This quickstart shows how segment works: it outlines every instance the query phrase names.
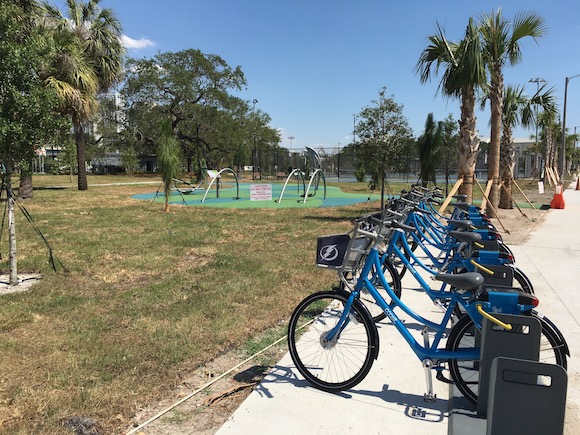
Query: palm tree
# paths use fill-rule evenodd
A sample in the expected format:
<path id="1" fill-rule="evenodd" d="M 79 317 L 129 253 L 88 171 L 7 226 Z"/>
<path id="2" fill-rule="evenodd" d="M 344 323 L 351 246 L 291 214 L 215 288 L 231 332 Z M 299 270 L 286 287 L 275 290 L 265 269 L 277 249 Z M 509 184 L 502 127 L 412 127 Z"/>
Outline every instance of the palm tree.
<path id="1" fill-rule="evenodd" d="M 544 91 L 545 86 L 543 86 L 530 98 L 524 92 L 524 86 L 508 86 L 504 98 L 502 116 L 502 130 L 500 160 L 500 176 L 504 186 L 500 195 L 499 207 L 503 209 L 509 209 L 513 208 L 511 197 L 512 182 L 515 163 L 515 149 L 512 136 L 513 128 L 519 125 L 525 127 L 529 127 L 535 123 L 535 117 L 533 108 L 538 106 L 542 108 L 543 113 L 548 113 L 555 114 L 556 110 L 553 88 Z"/>
<path id="2" fill-rule="evenodd" d="M 118 83 L 122 74 L 122 62 L 125 51 L 121 43 L 121 25 L 110 9 L 98 7 L 101 0 L 89 0 L 85 3 L 81 0 L 67 0 L 67 16 L 63 15 L 59 9 L 48 3 L 43 4 L 47 17 L 47 26 L 52 30 L 51 35 L 55 39 L 56 47 L 47 79 L 47 84 L 56 90 L 62 101 L 62 112 L 71 117 L 77 150 L 78 182 L 78 190 L 87 190 L 85 147 L 85 124 L 91 120 L 98 107 L 96 96 L 98 92 L 105 92 Z"/>
<path id="3" fill-rule="evenodd" d="M 436 172 L 438 156 L 438 152 L 442 141 L 442 130 L 443 126 L 442 122 L 436 123 L 434 119 L 433 113 L 429 113 L 425 123 L 425 130 L 422 136 L 417 140 L 417 144 L 420 164 L 421 168 L 419 176 L 423 186 L 427 188 L 429 181 L 436 185 Z"/>
<path id="4" fill-rule="evenodd" d="M 437 34 L 428 38 L 429 44 L 423 51 L 415 68 L 420 75 L 421 84 L 430 81 L 431 75 L 439 73 L 439 68 L 445 68 L 438 89 L 444 96 L 458 98 L 461 102 L 461 113 L 459 123 L 460 130 L 458 143 L 459 171 L 458 177 L 464 181 L 459 191 L 467 196 L 468 201 L 472 202 L 475 168 L 477 155 L 479 151 L 479 139 L 477 134 L 475 113 L 476 97 L 476 90 L 485 86 L 486 81 L 485 70 L 481 53 L 481 47 L 478 29 L 470 17 L 465 33 L 464 39 L 457 43 L 448 41 L 442 28 L 437 24 Z"/>
<path id="5" fill-rule="evenodd" d="M 543 154 L 544 165 L 540 176 L 543 181 L 547 173 L 546 168 L 554 168 L 557 164 L 557 153 L 559 145 L 558 141 L 561 134 L 562 126 L 556 119 L 556 112 L 547 112 L 541 112 L 538 116 L 538 124 L 541 129 L 541 150 Z"/>
<path id="6" fill-rule="evenodd" d="M 488 162 L 488 180 L 493 180 L 487 213 L 491 216 L 495 215 L 493 209 L 499 205 L 499 178 L 500 144 L 501 123 L 504 97 L 504 86 L 503 69 L 506 64 L 514 65 L 522 61 L 522 55 L 520 41 L 524 37 L 529 36 L 535 39 L 542 36 L 545 31 L 544 19 L 535 13 L 518 13 L 512 21 L 505 21 L 500 8 L 497 11 L 481 15 L 479 22 L 479 28 L 483 44 L 482 49 L 483 54 L 490 78 L 490 86 L 489 95 L 491 115 L 491 129 Z"/>
<path id="7" fill-rule="evenodd" d="M 160 126 L 161 134 L 157 151 L 157 163 L 162 176 L 164 186 L 165 202 L 164 211 L 169 213 L 169 200 L 171 193 L 171 188 L 174 178 L 176 178 L 180 165 L 180 150 L 179 145 L 172 128 L 172 123 L 170 119 L 161 120 Z"/>

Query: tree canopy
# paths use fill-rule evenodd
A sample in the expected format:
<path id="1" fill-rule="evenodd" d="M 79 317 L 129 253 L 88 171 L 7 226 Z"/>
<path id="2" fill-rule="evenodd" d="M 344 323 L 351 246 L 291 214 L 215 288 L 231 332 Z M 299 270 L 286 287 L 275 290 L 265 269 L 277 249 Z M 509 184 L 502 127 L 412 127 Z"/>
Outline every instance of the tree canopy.
<path id="1" fill-rule="evenodd" d="M 54 134 L 62 125 L 55 111 L 57 101 L 55 93 L 42 84 L 40 74 L 47 53 L 51 47 L 34 23 L 38 17 L 35 2 L 3 1 L 0 11 L 0 80 L 0 158 L 10 171 L 19 165 L 29 165 L 34 155 L 34 150 L 49 141 Z"/>
<path id="2" fill-rule="evenodd" d="M 279 133 L 268 126 L 271 118 L 234 94 L 246 86 L 246 79 L 240 67 L 231 67 L 220 56 L 205 54 L 195 48 L 177 52 L 158 53 L 153 59 L 129 59 L 125 84 L 121 91 L 127 107 L 127 119 L 139 141 L 141 153 L 151 153 L 159 136 L 155 128 L 155 120 L 161 117 L 171 117 L 172 128 L 184 154 L 188 159 L 188 170 L 192 170 L 190 161 L 205 158 L 209 166 L 215 166 L 223 163 L 232 164 L 257 147 L 275 147 L 279 141 Z"/>
<path id="3" fill-rule="evenodd" d="M 366 173 L 371 174 L 372 182 L 381 186 L 381 204 L 384 205 L 384 185 L 388 170 L 396 171 L 405 167 L 409 150 L 409 143 L 412 139 L 412 132 L 409 126 L 407 118 L 403 115 L 403 106 L 395 101 L 394 96 L 386 96 L 386 89 L 382 88 L 379 92 L 379 100 L 372 100 L 371 105 L 364 108 L 357 116 L 358 122 L 354 128 L 359 140 L 356 145 L 356 156 L 364 167 Z"/>

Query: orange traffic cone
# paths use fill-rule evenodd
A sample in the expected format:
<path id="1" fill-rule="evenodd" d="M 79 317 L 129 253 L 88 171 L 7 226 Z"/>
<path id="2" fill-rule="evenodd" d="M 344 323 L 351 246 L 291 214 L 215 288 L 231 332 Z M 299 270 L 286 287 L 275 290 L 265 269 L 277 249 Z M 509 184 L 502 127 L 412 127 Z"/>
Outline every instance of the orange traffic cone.
<path id="1" fill-rule="evenodd" d="M 555 188 L 555 194 L 550 204 L 550 208 L 557 209 L 564 209 L 565 207 L 565 201 L 563 196 L 562 185 L 557 185 Z"/>

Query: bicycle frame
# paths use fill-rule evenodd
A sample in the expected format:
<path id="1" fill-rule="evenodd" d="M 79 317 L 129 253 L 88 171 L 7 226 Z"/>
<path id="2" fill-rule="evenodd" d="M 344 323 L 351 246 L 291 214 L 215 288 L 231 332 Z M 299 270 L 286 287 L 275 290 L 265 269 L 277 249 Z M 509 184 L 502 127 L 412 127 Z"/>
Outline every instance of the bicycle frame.
<path id="1" fill-rule="evenodd" d="M 416 313 L 396 296 L 381 270 L 381 261 L 377 248 L 372 247 L 364 265 L 361 276 L 356 283 L 342 317 L 334 329 L 328 334 L 330 340 L 344 328 L 350 306 L 354 300 L 364 288 L 369 292 L 421 361 L 429 359 L 435 362 L 451 359 L 472 360 L 479 358 L 479 348 L 475 348 L 458 351 L 449 351 L 438 347 L 444 335 L 456 305 L 460 304 L 473 319 L 479 317 L 477 324 L 481 328 L 481 316 L 474 307 L 465 302 L 462 296 L 455 292 L 445 292 L 445 298 L 450 302 L 442 321 L 438 323 L 433 322 Z M 394 307 L 398 307 L 404 312 L 424 326 L 435 331 L 435 336 L 431 345 L 427 346 L 420 345 L 394 311 Z M 392 300 L 393 307 L 389 306 L 377 290 L 372 281 L 375 275 L 370 273 L 374 265 L 376 272 L 376 276 Z M 428 288 L 428 284 L 423 281 L 424 285 Z"/>

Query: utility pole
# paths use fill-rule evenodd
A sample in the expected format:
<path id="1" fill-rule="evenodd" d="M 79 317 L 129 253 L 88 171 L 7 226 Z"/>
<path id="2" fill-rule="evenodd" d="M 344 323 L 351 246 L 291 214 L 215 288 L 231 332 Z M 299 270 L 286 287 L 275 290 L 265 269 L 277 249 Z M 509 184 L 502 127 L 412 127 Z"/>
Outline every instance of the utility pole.
<path id="1" fill-rule="evenodd" d="M 566 125 L 566 117 L 567 97 L 567 93 L 568 85 L 569 81 L 576 77 L 580 76 L 579 74 L 573 76 L 565 78 L 565 90 L 563 112 L 563 116 L 562 135 L 561 146 L 559 156 L 559 161 L 560 177 L 562 183 L 564 179 L 565 165 L 565 147 Z"/>

